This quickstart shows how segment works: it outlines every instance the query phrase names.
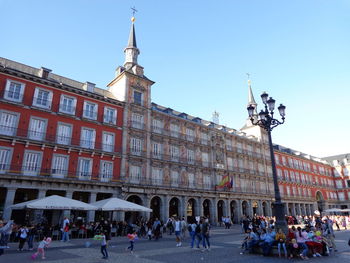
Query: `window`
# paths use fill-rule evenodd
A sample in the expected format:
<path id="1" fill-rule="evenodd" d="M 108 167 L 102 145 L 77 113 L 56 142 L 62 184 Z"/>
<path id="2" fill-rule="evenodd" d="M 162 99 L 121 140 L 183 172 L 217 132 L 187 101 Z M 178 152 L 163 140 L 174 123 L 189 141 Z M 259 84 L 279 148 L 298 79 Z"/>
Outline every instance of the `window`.
<path id="1" fill-rule="evenodd" d="M 92 159 L 84 158 L 79 158 L 78 175 L 78 179 L 87 180 L 91 179 L 92 169 Z"/>
<path id="2" fill-rule="evenodd" d="M 51 108 L 52 96 L 52 92 L 45 89 L 39 88 L 38 87 L 35 89 L 33 101 L 33 106 L 39 107 L 42 108 L 49 109 Z"/>
<path id="3" fill-rule="evenodd" d="M 72 125 L 64 123 L 58 123 L 57 130 L 56 141 L 58 144 L 69 145 L 70 145 L 71 141 L 72 127 Z"/>
<path id="4" fill-rule="evenodd" d="M 139 155 L 140 156 L 142 152 L 142 140 L 138 138 L 131 138 L 131 146 L 130 144 L 131 149 L 131 153 L 135 155 Z"/>
<path id="5" fill-rule="evenodd" d="M 98 105 L 94 103 L 86 101 L 84 101 L 84 104 L 83 117 L 89 119 L 95 120 L 97 119 Z"/>
<path id="6" fill-rule="evenodd" d="M 195 186 L 195 178 L 193 173 L 188 173 L 188 184 L 190 185 L 187 185 L 191 188 L 194 188 Z"/>
<path id="7" fill-rule="evenodd" d="M 153 119 L 152 122 L 152 126 L 153 132 L 160 133 L 162 133 L 163 127 L 163 122 L 161 120 L 157 119 Z"/>
<path id="8" fill-rule="evenodd" d="M 208 134 L 203 132 L 201 134 L 201 143 L 205 145 L 209 144 L 208 143 Z"/>
<path id="9" fill-rule="evenodd" d="M 106 182 L 110 181 L 113 176 L 113 162 L 103 161 L 101 161 L 100 166 L 100 180 L 104 182 Z"/>
<path id="10" fill-rule="evenodd" d="M 22 100 L 24 92 L 25 84 L 15 81 L 11 80 L 7 80 L 4 96 L 5 99 L 12 101 L 18 102 L 22 102 Z"/>
<path id="11" fill-rule="evenodd" d="M 142 129 L 143 127 L 143 115 L 138 114 L 136 113 L 132 113 L 132 118 L 131 123 L 132 121 L 131 125 L 132 124 L 131 126 L 135 128 Z"/>
<path id="12" fill-rule="evenodd" d="M 52 168 L 51 172 L 53 177 L 60 178 L 64 178 L 66 175 L 67 177 L 68 169 L 68 158 L 70 158 L 66 155 L 64 155 L 54 154 L 53 157 L 52 164 Z"/>
<path id="13" fill-rule="evenodd" d="M 139 183 L 141 179 L 141 167 L 139 166 L 130 166 L 130 183 Z"/>
<path id="14" fill-rule="evenodd" d="M 194 130 L 189 128 L 186 128 L 186 134 L 187 140 L 192 141 L 194 141 Z"/>
<path id="15" fill-rule="evenodd" d="M 178 186 L 179 184 L 179 172 L 177 171 L 171 171 L 171 185 L 174 186 Z"/>
<path id="16" fill-rule="evenodd" d="M 114 143 L 115 139 L 114 138 L 114 134 L 112 133 L 107 132 L 103 132 L 102 141 L 102 150 L 108 152 L 114 152 Z"/>
<path id="17" fill-rule="evenodd" d="M 106 107 L 104 109 L 104 123 L 106 123 L 116 125 L 117 114 L 117 110 L 112 108 Z"/>
<path id="18" fill-rule="evenodd" d="M 161 168 L 157 168 L 153 167 L 152 170 L 152 181 L 153 185 L 162 185 L 163 179 L 163 172 Z"/>
<path id="19" fill-rule="evenodd" d="M 205 175 L 203 176 L 203 180 L 204 188 L 206 189 L 210 189 L 211 187 L 211 182 L 210 177 L 209 175 Z"/>
<path id="20" fill-rule="evenodd" d="M 194 152 L 193 150 L 187 149 L 187 159 L 188 163 L 193 164 L 194 164 L 194 160 L 195 156 L 194 157 Z"/>
<path id="21" fill-rule="evenodd" d="M 42 158 L 42 154 L 41 152 L 29 151 L 25 151 L 23 162 L 22 170 L 24 175 L 35 176 L 39 175 L 41 163 Z"/>
<path id="22" fill-rule="evenodd" d="M 11 160 L 12 154 L 12 148 L 2 147 L 0 147 L 0 173 L 4 173 L 10 169 Z"/>
<path id="23" fill-rule="evenodd" d="M 133 101 L 135 104 L 142 105 L 142 93 L 137 91 L 134 91 Z"/>
<path id="24" fill-rule="evenodd" d="M 171 136 L 176 137 L 180 136 L 179 135 L 179 126 L 177 124 L 171 123 L 170 126 L 170 130 Z"/>
<path id="25" fill-rule="evenodd" d="M 154 142 L 152 144 L 153 153 L 152 151 L 153 155 L 153 157 L 159 159 L 161 158 L 161 154 L 162 150 L 161 148 L 162 148 L 160 143 Z"/>
<path id="26" fill-rule="evenodd" d="M 4 111 L 0 111 L 0 134 L 10 136 L 15 136 L 16 134 L 17 127 L 19 118 L 19 113 L 10 112 Z"/>
<path id="27" fill-rule="evenodd" d="M 28 134 L 29 139 L 36 140 L 43 140 L 45 139 L 46 131 L 46 126 L 47 120 L 36 117 L 31 117 L 30 122 Z"/>
<path id="28" fill-rule="evenodd" d="M 95 141 L 96 133 L 94 129 L 86 128 L 82 128 L 81 133 L 81 135 L 80 146 L 84 148 L 93 149 L 95 148 Z"/>
<path id="29" fill-rule="evenodd" d="M 172 145 L 170 145 L 170 152 L 171 160 L 174 161 L 178 161 L 179 159 L 179 147 Z"/>
<path id="30" fill-rule="evenodd" d="M 343 185 L 341 180 L 336 180 L 336 187 L 339 188 L 343 188 Z"/>
<path id="31" fill-rule="evenodd" d="M 61 96 L 60 107 L 60 112 L 68 114 L 70 114 L 74 115 L 75 113 L 76 104 L 77 100 L 75 97 L 72 97 L 65 95 L 62 94 Z"/>
<path id="32" fill-rule="evenodd" d="M 204 167 L 208 167 L 209 165 L 209 154 L 206 152 L 202 152 L 202 163 Z"/>
<path id="33" fill-rule="evenodd" d="M 226 138 L 226 149 L 232 151 L 232 141 L 229 137 L 227 140 Z"/>

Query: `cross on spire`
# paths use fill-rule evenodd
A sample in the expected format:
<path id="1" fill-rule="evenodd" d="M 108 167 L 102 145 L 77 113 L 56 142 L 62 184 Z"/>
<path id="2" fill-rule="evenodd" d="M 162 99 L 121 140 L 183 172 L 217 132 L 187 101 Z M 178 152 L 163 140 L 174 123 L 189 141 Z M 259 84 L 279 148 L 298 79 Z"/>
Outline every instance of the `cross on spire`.
<path id="1" fill-rule="evenodd" d="M 134 17 L 136 12 L 138 12 L 138 10 L 136 10 L 135 6 L 130 8 L 132 10 L 133 16 Z"/>

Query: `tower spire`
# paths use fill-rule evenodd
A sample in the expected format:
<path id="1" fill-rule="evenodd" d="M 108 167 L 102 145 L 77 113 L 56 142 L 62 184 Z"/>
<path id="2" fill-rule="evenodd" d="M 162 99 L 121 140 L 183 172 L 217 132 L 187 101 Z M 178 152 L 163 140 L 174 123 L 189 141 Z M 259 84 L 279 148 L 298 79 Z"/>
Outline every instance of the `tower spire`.
<path id="1" fill-rule="evenodd" d="M 135 28 L 134 24 L 135 20 L 136 20 L 134 16 L 137 11 L 134 7 L 132 8 L 131 8 L 133 12 L 133 15 L 131 19 L 132 24 L 131 27 L 129 35 L 128 44 L 126 48 L 124 49 L 125 57 L 124 67 L 127 69 L 128 69 L 134 66 L 134 65 L 138 65 L 137 60 L 138 56 L 140 53 L 139 49 L 137 48 L 136 37 Z"/>
<path id="2" fill-rule="evenodd" d="M 254 106 L 255 110 L 254 109 L 254 114 L 257 114 L 257 104 L 254 98 L 253 91 L 252 93 L 251 85 L 250 74 L 248 73 L 246 73 L 248 77 L 248 106 L 250 105 Z"/>

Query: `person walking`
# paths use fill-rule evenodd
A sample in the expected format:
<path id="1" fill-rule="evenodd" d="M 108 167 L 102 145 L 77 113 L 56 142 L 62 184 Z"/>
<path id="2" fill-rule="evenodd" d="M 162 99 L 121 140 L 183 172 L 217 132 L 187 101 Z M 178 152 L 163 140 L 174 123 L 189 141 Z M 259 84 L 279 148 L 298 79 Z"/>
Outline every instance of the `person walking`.
<path id="1" fill-rule="evenodd" d="M 181 222 L 177 216 L 174 222 L 174 228 L 175 232 L 176 240 L 177 245 L 175 246 L 180 247 L 182 245 L 181 240 Z"/>
<path id="2" fill-rule="evenodd" d="M 94 236 L 94 240 L 98 240 L 101 241 L 101 248 L 100 250 L 102 255 L 102 259 L 108 259 L 107 244 L 107 239 L 106 237 L 107 231 L 106 231 L 99 234 L 98 234 Z"/>
<path id="3" fill-rule="evenodd" d="M 33 250 L 33 244 L 34 238 L 36 234 L 36 227 L 32 225 L 29 228 L 28 233 L 28 237 L 27 242 L 28 246 L 28 250 L 31 250 L 29 251 Z"/>
<path id="4" fill-rule="evenodd" d="M 0 256 L 4 253 L 4 249 L 7 248 L 8 248 L 7 245 L 8 235 L 7 233 L 11 231 L 13 223 L 13 221 L 11 220 L 7 222 L 5 226 L 3 222 L 4 221 L 0 221 Z"/>
<path id="5" fill-rule="evenodd" d="M 130 250 L 130 253 L 133 253 L 134 248 L 134 244 L 135 242 L 138 238 L 137 234 L 136 233 L 135 231 L 133 234 L 128 234 L 127 236 L 129 240 L 130 244 L 130 246 L 126 248 L 128 249 L 126 250 Z"/>
<path id="6" fill-rule="evenodd" d="M 210 251 L 210 246 L 209 235 L 210 227 L 208 218 L 204 217 L 203 222 L 201 227 L 202 241 L 203 246 L 203 250 L 206 249 L 209 251 Z"/>
<path id="7" fill-rule="evenodd" d="M 28 230 L 26 226 L 22 226 L 19 230 L 18 235 L 19 233 L 19 245 L 17 250 L 20 251 L 22 251 L 25 243 L 27 239 L 28 234 Z"/>
<path id="8" fill-rule="evenodd" d="M 64 217 L 62 228 L 61 231 L 62 229 L 62 240 L 60 241 L 65 242 L 69 241 L 69 226 L 70 222 L 68 218 L 66 217 Z"/>

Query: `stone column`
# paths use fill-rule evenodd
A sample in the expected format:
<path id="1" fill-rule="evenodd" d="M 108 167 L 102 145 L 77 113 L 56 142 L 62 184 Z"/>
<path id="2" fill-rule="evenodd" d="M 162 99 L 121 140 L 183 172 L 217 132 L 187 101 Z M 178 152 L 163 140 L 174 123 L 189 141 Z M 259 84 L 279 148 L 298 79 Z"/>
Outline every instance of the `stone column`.
<path id="1" fill-rule="evenodd" d="M 230 201 L 226 199 L 227 200 L 224 200 L 225 211 L 224 215 L 227 216 L 229 216 L 231 218 L 230 203 Z"/>
<path id="2" fill-rule="evenodd" d="M 13 205 L 16 191 L 16 188 L 7 188 L 7 192 L 4 205 L 4 210 L 3 217 L 4 221 L 6 221 L 10 220 L 12 212 L 12 208 L 9 207 L 12 205 Z"/>
<path id="3" fill-rule="evenodd" d="M 95 211 L 88 211 L 87 216 L 87 222 L 90 222 L 95 221 Z M 97 201 L 96 200 L 97 193 L 91 192 L 90 195 L 89 199 L 89 203 L 93 203 Z"/>
<path id="4" fill-rule="evenodd" d="M 197 199 L 198 206 L 198 210 L 197 211 L 196 216 L 203 216 L 203 198 L 201 197 Z"/>
<path id="5" fill-rule="evenodd" d="M 70 219 L 71 212 L 69 211 L 71 210 L 64 210 L 63 213 L 63 217 L 66 217 Z M 72 190 L 68 190 L 66 191 L 66 195 L 65 197 L 72 199 L 73 193 L 73 191 Z"/>
<path id="6" fill-rule="evenodd" d="M 270 216 L 272 216 L 272 211 L 271 202 L 269 202 L 271 201 L 267 202 L 267 210 L 266 208 L 268 216 L 272 217 Z"/>
<path id="7" fill-rule="evenodd" d="M 263 215 L 262 202 L 260 199 L 258 202 L 258 215 Z"/>
<path id="8" fill-rule="evenodd" d="M 252 200 L 249 200 L 248 203 L 248 207 L 249 205 L 248 210 L 248 214 L 250 217 L 251 219 L 253 217 L 254 213 L 253 214 Z"/>
<path id="9" fill-rule="evenodd" d="M 182 205 L 180 206 L 181 208 L 179 215 L 181 219 L 183 216 L 187 222 L 187 198 L 184 196 L 180 199 L 182 203 Z"/>
<path id="10" fill-rule="evenodd" d="M 236 203 L 237 205 L 236 209 L 237 217 L 237 222 L 239 223 L 243 215 L 242 212 L 242 200 L 238 199 Z"/>
<path id="11" fill-rule="evenodd" d="M 210 221 L 215 225 L 219 224 L 218 223 L 217 214 L 217 198 L 215 198 L 211 200 L 211 204 L 212 202 L 210 209 L 210 218 L 211 216 Z"/>
<path id="12" fill-rule="evenodd" d="M 164 204 L 163 207 L 163 213 L 162 218 L 163 222 L 166 222 L 169 217 L 169 203 L 170 199 L 168 195 L 164 196 L 162 199 L 164 200 L 162 200 Z"/>

